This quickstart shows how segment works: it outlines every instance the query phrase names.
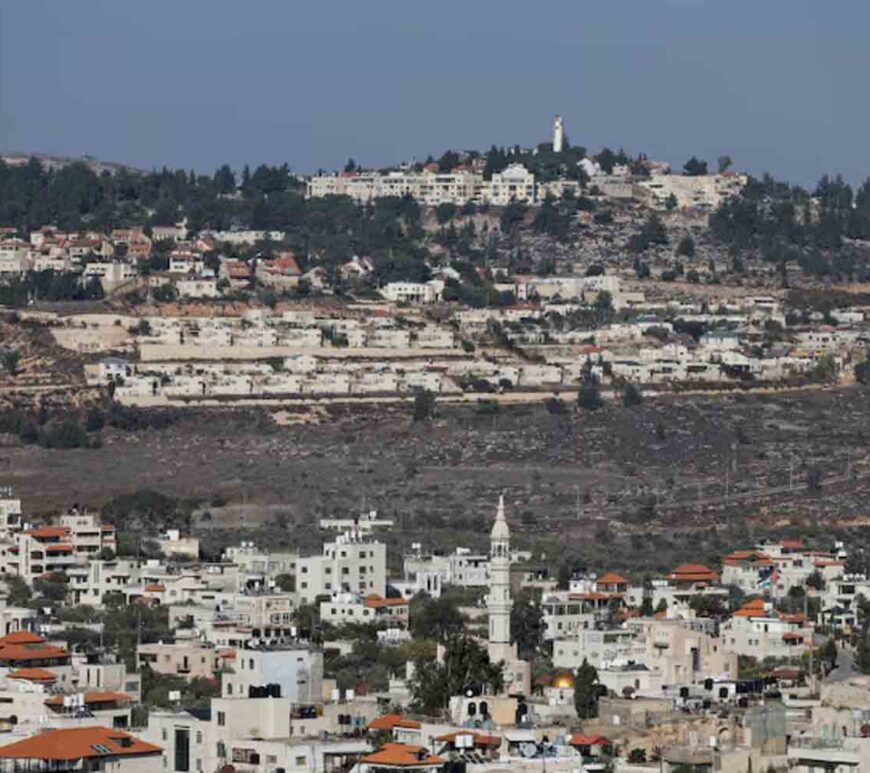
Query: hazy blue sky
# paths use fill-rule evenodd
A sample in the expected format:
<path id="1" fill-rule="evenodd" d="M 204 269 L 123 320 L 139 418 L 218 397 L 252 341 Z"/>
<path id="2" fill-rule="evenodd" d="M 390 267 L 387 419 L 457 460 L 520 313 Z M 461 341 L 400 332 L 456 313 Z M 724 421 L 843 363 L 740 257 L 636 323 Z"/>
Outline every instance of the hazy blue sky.
<path id="1" fill-rule="evenodd" d="M 828 170 L 858 181 L 870 172 L 870 105 L 865 84 L 870 65 L 870 4 L 863 0 L 661 0 L 537 1 L 268 0 L 1 0 L 0 5 L 0 149 L 92 155 L 145 167 L 167 165 L 211 171 L 223 161 L 234 165 L 283 162 L 302 172 L 338 166 L 350 156 L 365 164 L 382 164 L 457 148 L 484 148 L 493 143 L 530 145 L 548 138 L 553 113 L 562 112 L 571 141 L 595 150 L 606 144 L 680 163 L 693 153 L 713 161 L 719 154 L 730 153 L 739 167 L 808 183 Z"/>

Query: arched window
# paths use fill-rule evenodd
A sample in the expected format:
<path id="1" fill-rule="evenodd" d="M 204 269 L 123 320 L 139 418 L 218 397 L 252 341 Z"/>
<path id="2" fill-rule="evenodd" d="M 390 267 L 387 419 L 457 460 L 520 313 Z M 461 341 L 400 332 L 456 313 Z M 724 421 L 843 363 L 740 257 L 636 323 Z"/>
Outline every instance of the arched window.
<path id="1" fill-rule="evenodd" d="M 471 717 L 475 716 L 477 713 L 477 704 L 473 701 L 468 703 L 467 712 L 468 716 Z"/>

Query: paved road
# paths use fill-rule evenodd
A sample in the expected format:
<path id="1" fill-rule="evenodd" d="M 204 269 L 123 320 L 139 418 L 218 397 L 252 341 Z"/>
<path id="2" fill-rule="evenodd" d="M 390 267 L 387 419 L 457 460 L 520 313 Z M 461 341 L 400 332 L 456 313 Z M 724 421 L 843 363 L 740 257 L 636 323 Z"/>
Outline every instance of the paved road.
<path id="1" fill-rule="evenodd" d="M 837 667 L 827 675 L 826 681 L 835 682 L 845 681 L 857 672 L 854 666 L 854 656 L 852 648 L 845 645 L 838 646 Z"/>

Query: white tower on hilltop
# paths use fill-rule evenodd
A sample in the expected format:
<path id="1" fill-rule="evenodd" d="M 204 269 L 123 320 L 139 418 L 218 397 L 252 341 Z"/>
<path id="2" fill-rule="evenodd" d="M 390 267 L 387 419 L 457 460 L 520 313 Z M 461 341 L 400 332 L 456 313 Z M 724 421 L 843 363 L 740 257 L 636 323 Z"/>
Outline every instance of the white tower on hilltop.
<path id="1" fill-rule="evenodd" d="M 556 115 L 554 120 L 553 129 L 553 151 L 560 154 L 563 150 L 564 142 L 564 126 L 562 117 L 560 115 Z"/>
<path id="2" fill-rule="evenodd" d="M 510 593 L 510 534 L 504 511 L 503 494 L 499 499 L 496 517 L 491 533 L 489 593 L 487 597 L 487 605 L 489 620 L 488 650 L 491 662 L 509 661 L 512 656 L 510 629 L 510 619 L 512 604 Z"/>

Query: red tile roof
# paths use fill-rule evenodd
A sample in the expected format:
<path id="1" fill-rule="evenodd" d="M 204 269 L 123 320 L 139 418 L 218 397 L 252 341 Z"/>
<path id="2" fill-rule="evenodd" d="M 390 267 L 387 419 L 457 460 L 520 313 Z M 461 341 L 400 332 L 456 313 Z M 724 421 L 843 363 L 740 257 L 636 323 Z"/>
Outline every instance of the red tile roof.
<path id="1" fill-rule="evenodd" d="M 576 734 L 571 737 L 570 742 L 571 746 L 590 746 L 594 745 L 607 746 L 611 744 L 610 740 L 603 736 L 591 735 Z"/>
<path id="2" fill-rule="evenodd" d="M 68 658 L 69 654 L 66 649 L 52 645 L 46 643 L 42 637 L 25 631 L 19 631 L 0 638 L 0 662 L 24 663 L 39 660 Z"/>
<path id="3" fill-rule="evenodd" d="M 371 608 L 394 607 L 409 606 L 409 601 L 402 598 L 383 598 L 376 594 L 371 594 L 365 598 L 364 605 Z"/>
<path id="4" fill-rule="evenodd" d="M 727 555 L 722 561 L 728 565 L 734 565 L 741 562 L 748 562 L 754 565 L 766 565 L 771 563 L 770 557 L 765 553 L 754 550 L 737 550 Z"/>
<path id="5" fill-rule="evenodd" d="M 600 585 L 628 584 L 628 580 L 620 575 L 612 572 L 603 575 L 596 580 L 596 584 Z"/>
<path id="6" fill-rule="evenodd" d="M 97 691 L 92 692 L 85 692 L 84 697 L 85 705 L 92 705 L 104 703 L 124 703 L 133 701 L 131 696 L 125 693 L 107 691 L 103 692 Z M 51 706 L 62 706 L 64 695 L 56 695 L 46 699 L 45 704 Z"/>
<path id="7" fill-rule="evenodd" d="M 390 743 L 373 753 L 362 757 L 360 761 L 369 765 L 401 768 L 408 769 L 433 767 L 442 765 L 446 762 L 443 758 L 429 754 L 425 747 L 395 743 Z"/>
<path id="8" fill-rule="evenodd" d="M 48 670 L 40 668 L 22 668 L 9 673 L 8 677 L 14 679 L 20 679 L 33 682 L 55 682 L 58 678 L 56 674 Z"/>
<path id="9" fill-rule="evenodd" d="M 28 631 L 15 631 L 0 638 L 0 646 L 11 644 L 23 644 L 42 643 L 46 640 L 42 636 Z"/>
<path id="10" fill-rule="evenodd" d="M 157 746 L 143 741 L 125 732 L 98 726 L 49 730 L 7 745 L 0 748 L 0 758 L 9 759 L 28 759 L 58 762 L 142 755 L 159 755 L 162 750 Z"/>
<path id="11" fill-rule="evenodd" d="M 297 276 L 302 273 L 293 255 L 285 255 L 269 259 L 265 259 L 261 261 L 263 267 L 266 271 L 287 276 Z"/>
<path id="12" fill-rule="evenodd" d="M 407 729 L 418 729 L 422 726 L 419 721 L 408 719 L 398 714 L 387 714 L 376 718 L 369 722 L 366 729 L 373 730 L 391 730 L 395 727 Z"/>
<path id="13" fill-rule="evenodd" d="M 733 617 L 763 617 L 773 613 L 767 613 L 765 602 L 761 599 L 754 599 L 747 602 L 738 610 L 734 613 Z"/>
<path id="14" fill-rule="evenodd" d="M 68 536 L 70 532 L 69 528 L 57 526 L 44 526 L 29 530 L 25 533 L 38 539 L 60 538 Z"/>
<path id="15" fill-rule="evenodd" d="M 708 567 L 700 564 L 682 564 L 674 569 L 672 573 L 668 576 L 668 580 L 680 582 L 718 581 L 719 575 Z"/>

